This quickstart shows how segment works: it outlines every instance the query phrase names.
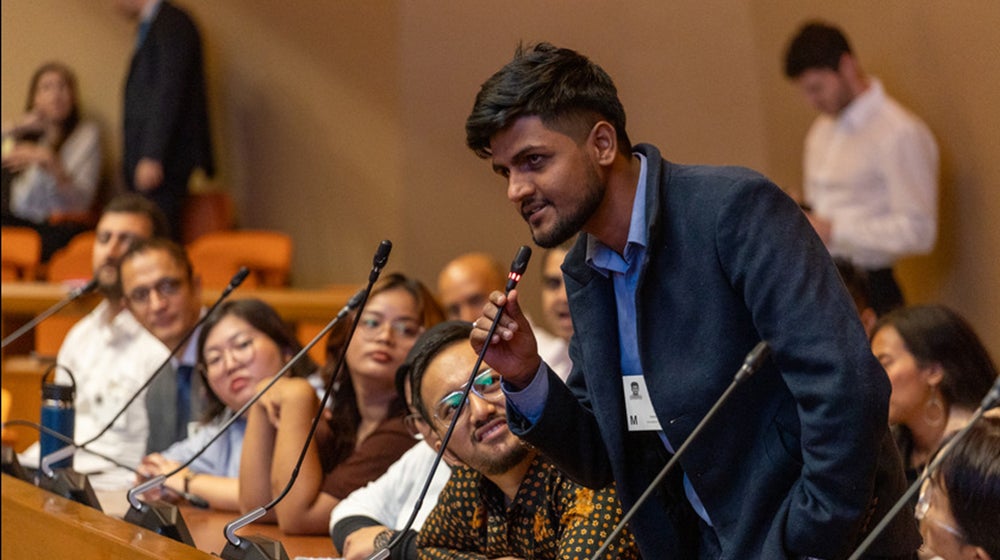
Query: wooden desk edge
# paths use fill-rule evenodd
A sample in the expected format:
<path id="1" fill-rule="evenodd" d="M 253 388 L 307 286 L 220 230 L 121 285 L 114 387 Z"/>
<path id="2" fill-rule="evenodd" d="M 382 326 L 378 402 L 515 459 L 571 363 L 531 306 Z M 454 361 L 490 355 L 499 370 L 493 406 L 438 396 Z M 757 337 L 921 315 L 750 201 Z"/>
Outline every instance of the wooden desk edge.
<path id="1" fill-rule="evenodd" d="M 208 560 L 214 558 L 210 554 L 104 514 L 92 508 L 70 501 L 4 474 L 2 478 L 2 554 L 5 559 L 52 557 L 59 558 L 128 558 Z"/>
<path id="2" fill-rule="evenodd" d="M 336 314 L 358 290 L 359 285 L 335 285 L 327 288 L 315 289 L 275 288 L 241 288 L 234 291 L 228 299 L 259 298 L 275 308 L 282 317 L 288 322 L 311 321 L 327 321 L 333 318 Z M 39 282 L 4 282 L 0 288 L 0 298 L 3 316 L 34 316 L 64 298 L 70 289 L 62 284 Z M 82 316 L 100 302 L 100 296 L 91 295 L 81 299 L 63 310 L 59 315 L 68 316 Z M 207 306 L 215 302 L 223 290 L 205 288 L 202 292 L 202 303 Z"/>

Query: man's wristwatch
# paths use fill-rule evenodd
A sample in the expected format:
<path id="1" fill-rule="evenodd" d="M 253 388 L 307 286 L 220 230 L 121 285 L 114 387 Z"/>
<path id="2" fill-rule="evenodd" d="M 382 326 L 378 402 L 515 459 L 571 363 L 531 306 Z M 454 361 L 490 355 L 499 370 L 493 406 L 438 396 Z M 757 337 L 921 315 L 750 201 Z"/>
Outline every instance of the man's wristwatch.
<path id="1" fill-rule="evenodd" d="M 386 548 L 391 540 L 395 536 L 396 532 L 390 529 L 386 529 L 376 535 L 373 542 L 375 550 Z"/>

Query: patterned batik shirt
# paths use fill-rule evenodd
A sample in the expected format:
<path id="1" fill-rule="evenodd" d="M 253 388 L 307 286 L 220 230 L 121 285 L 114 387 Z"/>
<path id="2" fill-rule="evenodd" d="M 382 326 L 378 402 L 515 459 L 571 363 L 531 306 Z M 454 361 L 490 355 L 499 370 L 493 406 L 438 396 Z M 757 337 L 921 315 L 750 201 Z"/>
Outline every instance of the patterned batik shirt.
<path id="1" fill-rule="evenodd" d="M 561 560 L 586 559 L 594 554 L 622 517 L 622 511 L 612 486 L 599 490 L 593 490 L 572 482 L 569 477 L 538 455 L 534 459 L 523 480 L 514 499 L 508 504 L 502 491 L 488 479 L 472 469 L 461 467 L 455 469 L 418 536 L 418 550 L 420 559 L 484 559 L 511 556 L 528 560 Z M 626 529 L 610 547 L 606 558 L 637 559 L 639 554 L 631 533 Z"/>

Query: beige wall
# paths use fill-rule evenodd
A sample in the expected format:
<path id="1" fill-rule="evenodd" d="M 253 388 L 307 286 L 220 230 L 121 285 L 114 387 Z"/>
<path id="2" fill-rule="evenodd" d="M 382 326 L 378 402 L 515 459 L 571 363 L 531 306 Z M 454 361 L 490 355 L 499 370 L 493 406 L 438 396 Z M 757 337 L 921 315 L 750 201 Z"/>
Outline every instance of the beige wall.
<path id="1" fill-rule="evenodd" d="M 1000 58 L 993 33 L 1000 21 L 1000 5 L 990 0 L 891 0 L 886 2 L 641 0 L 626 2 L 513 1 L 504 3 L 416 0 L 401 2 L 275 2 L 268 0 L 178 1 L 197 17 L 206 43 L 220 185 L 234 193 L 243 226 L 284 229 L 295 237 L 294 283 L 303 287 L 364 280 L 378 239 L 391 238 L 396 245 L 388 268 L 407 270 L 432 283 L 437 269 L 452 255 L 470 249 L 487 250 L 506 262 L 529 236 L 505 199 L 502 183 L 464 145 L 464 120 L 480 83 L 509 58 L 517 41 L 548 40 L 583 51 L 604 66 L 616 79 L 628 112 L 632 140 L 653 142 L 676 161 L 737 164 L 759 169 L 793 192 L 799 187 L 802 136 L 813 115 L 780 74 L 780 57 L 788 36 L 804 18 L 821 16 L 846 27 L 866 68 L 882 78 L 890 92 L 925 118 L 939 139 L 943 163 L 941 239 L 933 255 L 907 261 L 902 265 L 902 283 L 912 301 L 944 301 L 969 317 L 996 356 L 1000 356 L 1000 258 L 1000 197 L 995 190 L 1000 183 Z M 104 124 L 110 158 L 117 165 L 122 81 L 133 41 L 133 27 L 115 14 L 111 0 L 3 0 L 2 11 L 2 114 L 6 119 L 20 110 L 31 70 L 45 59 L 60 58 L 78 69 L 87 113 Z M 537 276 L 528 273 L 527 285 L 537 287 Z"/>

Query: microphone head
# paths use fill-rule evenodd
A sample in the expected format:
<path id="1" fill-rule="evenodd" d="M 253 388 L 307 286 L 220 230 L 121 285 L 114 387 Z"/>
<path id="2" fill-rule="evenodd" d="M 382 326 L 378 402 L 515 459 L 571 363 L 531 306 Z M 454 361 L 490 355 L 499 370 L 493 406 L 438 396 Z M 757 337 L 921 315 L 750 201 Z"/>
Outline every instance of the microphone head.
<path id="1" fill-rule="evenodd" d="M 392 242 L 389 240 L 382 240 L 380 243 L 373 259 L 373 266 L 380 269 L 384 267 L 387 261 L 392 248 Z"/>
<path id="2" fill-rule="evenodd" d="M 511 265 L 510 271 L 508 275 L 508 281 L 505 290 L 508 292 L 516 287 L 526 269 L 531 256 L 532 251 L 530 247 L 526 246 L 521 246 L 518 251 Z"/>
<path id="3" fill-rule="evenodd" d="M 86 284 L 77 288 L 70 293 L 70 297 L 75 299 L 76 298 L 89 293 L 93 291 L 98 287 L 99 283 L 98 278 L 94 277 Z"/>
<path id="4" fill-rule="evenodd" d="M 250 272 L 249 268 L 245 266 L 241 266 L 237 272 L 232 278 L 229 284 L 230 288 L 235 288 L 241 285 L 245 280 Z"/>

